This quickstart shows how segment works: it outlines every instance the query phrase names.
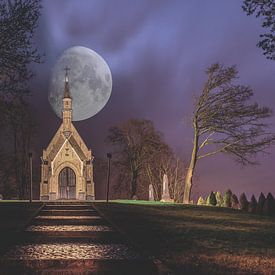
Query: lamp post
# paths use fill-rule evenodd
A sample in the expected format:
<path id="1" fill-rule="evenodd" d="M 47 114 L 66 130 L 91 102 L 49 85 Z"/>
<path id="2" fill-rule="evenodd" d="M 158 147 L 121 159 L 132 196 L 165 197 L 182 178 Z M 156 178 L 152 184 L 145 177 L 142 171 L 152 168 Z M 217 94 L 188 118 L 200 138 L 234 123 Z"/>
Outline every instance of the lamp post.
<path id="1" fill-rule="evenodd" d="M 110 164 L 112 156 L 112 155 L 111 153 L 107 153 L 108 163 L 108 169 L 107 184 L 107 189 L 106 200 L 107 204 L 109 200 L 109 189 L 110 177 L 110 173 L 111 165 L 110 167 L 111 162 Z"/>
<path id="2" fill-rule="evenodd" d="M 33 198 L 32 192 L 33 178 L 32 163 L 32 153 L 29 153 L 29 157 L 30 171 L 30 188 L 29 192 L 30 192 L 29 197 L 29 201 L 31 204 L 32 200 L 32 196 Z"/>

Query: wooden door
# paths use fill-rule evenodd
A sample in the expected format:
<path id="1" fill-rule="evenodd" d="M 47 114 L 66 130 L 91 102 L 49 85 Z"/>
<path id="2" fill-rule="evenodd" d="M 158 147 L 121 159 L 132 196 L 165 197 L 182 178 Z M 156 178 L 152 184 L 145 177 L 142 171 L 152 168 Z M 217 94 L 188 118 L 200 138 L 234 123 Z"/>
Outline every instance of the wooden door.
<path id="1" fill-rule="evenodd" d="M 76 199 L 76 176 L 74 172 L 71 168 L 67 167 L 66 167 L 62 169 L 59 175 L 59 199 Z"/>

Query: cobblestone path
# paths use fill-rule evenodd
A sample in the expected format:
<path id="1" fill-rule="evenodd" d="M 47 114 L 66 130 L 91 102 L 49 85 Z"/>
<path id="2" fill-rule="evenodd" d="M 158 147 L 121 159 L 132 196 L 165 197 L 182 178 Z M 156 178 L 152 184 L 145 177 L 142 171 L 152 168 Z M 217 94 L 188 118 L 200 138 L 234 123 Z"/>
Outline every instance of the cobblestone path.
<path id="1" fill-rule="evenodd" d="M 0 274 L 94 274 L 113 274 L 124 275 L 140 274 L 144 275 L 149 274 L 157 274 L 156 269 L 151 260 L 143 256 L 133 247 L 126 242 L 122 235 L 111 227 L 106 220 L 99 215 L 97 211 L 93 208 L 91 203 L 81 202 L 57 202 L 55 203 L 47 203 L 24 231 L 19 241 L 5 251 L 0 260 Z"/>

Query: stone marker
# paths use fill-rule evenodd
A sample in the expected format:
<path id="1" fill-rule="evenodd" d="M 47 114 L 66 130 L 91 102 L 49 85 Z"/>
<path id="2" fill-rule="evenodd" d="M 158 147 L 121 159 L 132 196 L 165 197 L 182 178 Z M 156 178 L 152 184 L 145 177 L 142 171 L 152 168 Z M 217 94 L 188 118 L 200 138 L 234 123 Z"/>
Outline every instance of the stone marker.
<path id="1" fill-rule="evenodd" d="M 153 186 L 151 183 L 149 186 L 149 201 L 154 201 L 154 193 Z"/>
<path id="2" fill-rule="evenodd" d="M 173 199 L 170 198 L 169 190 L 168 185 L 168 178 L 167 174 L 164 174 L 163 179 L 163 184 L 162 197 L 161 201 L 164 202 L 173 202 Z"/>

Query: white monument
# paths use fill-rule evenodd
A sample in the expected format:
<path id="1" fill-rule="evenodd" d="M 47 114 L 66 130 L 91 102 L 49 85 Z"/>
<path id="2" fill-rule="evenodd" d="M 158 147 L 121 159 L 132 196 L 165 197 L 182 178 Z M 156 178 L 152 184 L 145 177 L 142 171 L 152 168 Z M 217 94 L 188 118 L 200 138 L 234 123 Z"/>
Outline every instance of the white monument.
<path id="1" fill-rule="evenodd" d="M 168 178 L 167 174 L 164 174 L 163 177 L 163 182 L 162 197 L 161 201 L 164 202 L 173 202 L 173 199 L 170 198 L 168 183 Z"/>

